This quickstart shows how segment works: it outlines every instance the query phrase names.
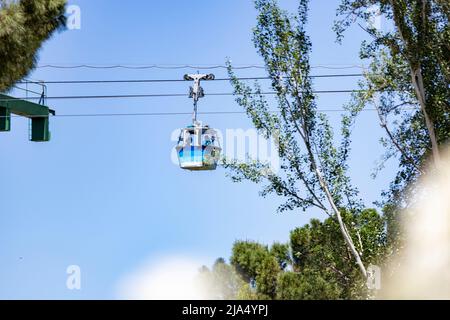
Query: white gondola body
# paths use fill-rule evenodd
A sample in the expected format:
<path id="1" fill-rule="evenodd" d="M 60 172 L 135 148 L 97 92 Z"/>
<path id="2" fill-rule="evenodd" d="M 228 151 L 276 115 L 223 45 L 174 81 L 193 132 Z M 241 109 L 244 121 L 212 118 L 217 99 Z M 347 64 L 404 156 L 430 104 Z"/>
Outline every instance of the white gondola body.
<path id="1" fill-rule="evenodd" d="M 189 126 L 189 127 L 182 129 L 176 150 L 178 156 L 180 168 L 193 171 L 208 170 L 215 170 L 220 158 L 221 149 L 217 133 L 212 129 L 207 126 Z"/>

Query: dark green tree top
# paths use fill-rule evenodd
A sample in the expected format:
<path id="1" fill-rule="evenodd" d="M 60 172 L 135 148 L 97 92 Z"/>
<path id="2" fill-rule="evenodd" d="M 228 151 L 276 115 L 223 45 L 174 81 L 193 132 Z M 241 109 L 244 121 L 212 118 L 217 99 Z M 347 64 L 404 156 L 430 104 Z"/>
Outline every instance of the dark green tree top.
<path id="1" fill-rule="evenodd" d="M 35 67 L 38 52 L 45 40 L 49 39 L 55 31 L 64 28 L 65 24 L 65 8 L 66 0 L 22 0 L 16 1 L 0 0 L 0 92 L 10 89 L 13 84 L 27 76 L 31 70 Z"/>
<path id="2" fill-rule="evenodd" d="M 367 298 L 370 293 L 365 286 L 365 280 L 361 278 L 358 267 L 354 262 L 350 251 L 343 241 L 335 241 L 341 237 L 339 223 L 331 217 L 321 221 L 313 218 L 310 223 L 291 231 L 289 244 L 275 243 L 270 247 L 254 241 L 238 241 L 234 243 L 229 266 L 223 259 L 217 260 L 211 271 L 222 276 L 216 278 L 217 288 L 225 292 L 224 296 L 234 299 L 344 299 Z M 359 215 L 355 215 L 343 209 L 343 217 L 352 237 L 356 239 L 356 247 L 366 263 L 383 266 L 385 257 L 392 248 L 388 245 L 386 225 L 389 221 L 372 209 L 364 209 Z"/>

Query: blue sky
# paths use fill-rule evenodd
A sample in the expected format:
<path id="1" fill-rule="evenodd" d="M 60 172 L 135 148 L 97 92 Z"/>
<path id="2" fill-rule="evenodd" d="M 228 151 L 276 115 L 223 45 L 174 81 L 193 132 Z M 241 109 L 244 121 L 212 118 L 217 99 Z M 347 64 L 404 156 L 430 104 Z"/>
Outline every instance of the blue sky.
<path id="1" fill-rule="evenodd" d="M 322 215 L 314 210 L 276 214 L 280 199 L 258 197 L 259 186 L 249 183 L 233 184 L 224 170 L 196 173 L 182 171 L 170 161 L 170 155 L 174 142 L 170 140 L 172 131 L 190 123 L 190 115 L 123 117 L 63 117 L 51 119 L 52 142 L 36 144 L 28 141 L 28 121 L 14 117 L 11 132 L 0 134 L 0 182 L 0 298 L 47 298 L 70 299 L 115 298 L 117 282 L 125 275 L 145 261 L 156 261 L 164 256 L 181 255 L 200 257 L 202 263 L 212 263 L 217 256 L 229 257 L 232 244 L 236 239 L 252 239 L 267 243 L 286 241 L 290 230 Z M 76 64 L 178 64 L 206 65 L 223 64 L 228 56 L 236 65 L 261 64 L 251 41 L 251 29 L 255 24 L 256 13 L 250 0 L 213 1 L 132 1 L 80 0 L 69 2 L 81 7 L 81 30 L 72 30 L 57 34 L 45 44 L 40 54 L 39 64 L 71 65 Z M 374 112 L 364 112 L 355 129 L 351 166 L 351 175 L 367 205 L 371 206 L 391 179 L 396 167 L 392 162 L 375 181 L 370 176 L 383 150 L 378 141 L 382 134 Z M 358 55 L 359 43 L 365 37 L 359 29 L 351 29 L 342 45 L 335 44 L 335 35 L 331 29 L 338 0 L 314 0 L 312 4 L 308 28 L 313 42 L 312 65 L 340 66 L 361 64 Z M 59 114 L 99 113 L 191 112 L 191 101 L 183 97 L 103 100 L 50 100 L 49 105 Z M 182 78 L 184 73 L 195 70 L 58 69 L 38 68 L 30 75 L 31 79 L 54 80 Z M 49 96 L 69 95 L 187 93 L 188 83 L 49 85 Z M 201 120 L 218 129 L 251 128 L 251 124 L 242 114 L 232 115 L 204 115 Z M 241 111 L 232 97 L 210 96 L 200 102 L 200 111 Z M 356 88 L 356 78 L 319 79 L 314 86 L 319 90 Z M 67 290 L 66 285 L 66 267 L 78 264 L 82 271 L 82 290 Z M 340 108 L 349 98 L 348 94 L 320 95 L 318 108 Z M 225 82 L 208 82 L 203 85 L 206 92 L 231 92 L 231 86 Z M 358 72 L 358 69 L 340 70 L 313 68 L 313 74 Z M 237 70 L 239 76 L 264 76 L 261 69 Z M 280 3 L 289 10 L 294 10 L 296 1 L 285 0 Z M 227 76 L 223 69 L 209 70 L 221 78 Z M 329 113 L 332 123 L 338 123 L 340 113 Z"/>

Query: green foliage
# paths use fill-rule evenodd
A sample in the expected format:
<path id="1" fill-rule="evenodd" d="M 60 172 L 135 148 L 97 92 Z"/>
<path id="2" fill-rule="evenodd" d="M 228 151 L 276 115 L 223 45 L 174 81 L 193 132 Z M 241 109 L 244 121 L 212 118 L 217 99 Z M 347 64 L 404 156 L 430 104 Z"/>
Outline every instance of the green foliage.
<path id="1" fill-rule="evenodd" d="M 297 15 L 293 16 L 282 10 L 275 0 L 255 0 L 255 6 L 258 12 L 257 25 L 254 29 L 253 39 L 254 44 L 265 63 L 267 72 L 271 80 L 271 87 L 276 93 L 276 103 L 280 114 L 272 114 L 257 82 L 253 88 L 238 80 L 229 62 L 228 69 L 237 102 L 246 112 L 259 132 L 266 138 L 272 137 L 276 140 L 278 152 L 281 162 L 281 173 L 272 172 L 267 165 L 257 161 L 242 163 L 233 159 L 224 159 L 224 167 L 230 169 L 233 181 L 249 180 L 257 183 L 268 182 L 261 193 L 263 197 L 272 193 L 287 199 L 277 210 L 282 211 L 300 208 L 304 211 L 313 206 L 334 217 L 339 223 L 341 233 L 345 242 L 359 267 L 362 276 L 366 277 L 367 273 L 363 262 L 351 238 L 343 221 L 339 207 L 344 207 L 356 212 L 362 208 L 357 189 L 352 186 L 347 172 L 348 168 L 347 160 L 350 148 L 350 134 L 356 111 L 352 110 L 342 118 L 341 139 L 340 144 L 336 144 L 334 132 L 325 114 L 317 111 L 310 72 L 309 56 L 311 51 L 311 43 L 305 30 L 308 14 L 308 0 L 300 0 Z"/>
<path id="2" fill-rule="evenodd" d="M 204 266 L 200 269 L 199 282 L 205 286 L 211 299 L 218 299 L 225 300 L 236 299 L 240 291 L 244 287 L 245 283 L 236 271 L 234 267 L 227 264 L 223 258 L 218 258 L 214 264 L 211 270 Z"/>
<path id="3" fill-rule="evenodd" d="M 259 297 L 263 299 L 275 299 L 276 295 L 277 285 L 277 279 L 278 275 L 281 270 L 279 266 L 276 258 L 272 254 L 268 254 L 261 260 L 257 269 L 257 274 L 255 279 L 256 287 L 256 292 L 259 293 Z"/>
<path id="4" fill-rule="evenodd" d="M 337 283 L 324 279 L 320 273 L 308 270 L 305 270 L 300 273 L 290 272 L 280 273 L 278 280 L 277 300 L 329 300 L 342 298 L 341 294 L 342 290 Z"/>
<path id="5" fill-rule="evenodd" d="M 358 275 L 358 270 L 347 247 L 343 241 L 335 241 L 341 237 L 338 223 L 334 219 L 328 218 L 322 222 L 313 218 L 309 224 L 291 231 L 290 242 L 293 258 L 293 270 L 301 273 L 307 270 L 320 274 L 322 278 L 338 285 L 341 291 L 340 296 L 344 298 L 357 297 L 364 294 L 363 289 L 363 282 Z M 385 221 L 374 209 L 367 209 L 356 215 L 344 210 L 343 218 L 349 227 L 349 232 L 366 264 L 382 264 L 386 245 Z"/>
<path id="6" fill-rule="evenodd" d="M 359 85 L 369 93 L 355 95 L 351 105 L 357 106 L 374 104 L 378 110 L 381 124 L 388 136 L 381 141 L 387 150 L 379 167 L 382 168 L 386 160 L 396 156 L 399 160 L 399 172 L 384 195 L 385 204 L 389 203 L 399 207 L 404 207 L 408 200 L 406 190 L 414 188 L 417 180 L 426 170 L 425 161 L 432 156 L 433 140 L 437 149 L 450 140 L 450 92 L 449 88 L 450 74 L 450 28 L 449 24 L 450 8 L 448 1 L 440 0 L 343 0 L 337 12 L 343 18 L 335 23 L 339 41 L 343 39 L 344 31 L 352 24 L 361 22 L 372 40 L 362 42 L 360 57 L 369 60 L 370 66 L 364 81 Z M 380 13 L 388 23 L 382 31 L 369 24 L 377 12 L 368 10 L 373 6 L 378 6 Z M 388 24 L 392 24 L 393 28 L 388 28 Z M 401 109 L 406 106 L 409 110 Z M 433 158 L 437 157 L 433 151 Z"/>
<path id="7" fill-rule="evenodd" d="M 233 246 L 233 252 L 230 260 L 231 264 L 235 266 L 237 270 L 247 282 L 249 282 L 254 279 L 255 279 L 258 274 L 258 269 L 261 263 L 265 257 L 269 256 L 269 252 L 267 247 L 255 242 L 249 241 L 237 241 Z"/>
<path id="8" fill-rule="evenodd" d="M 237 102 L 244 109 L 258 131 L 266 138 L 271 137 L 275 139 L 281 162 L 281 173 L 273 173 L 267 164 L 254 161 L 244 163 L 231 159 L 224 159 L 224 166 L 230 169 L 233 181 L 249 180 L 257 183 L 268 182 L 260 194 L 264 196 L 273 193 L 287 200 L 279 207 L 279 211 L 292 210 L 299 208 L 304 211 L 313 206 L 331 214 L 332 210 L 330 200 L 334 205 L 352 208 L 360 207 L 356 189 L 351 185 L 347 173 L 347 157 L 349 152 L 351 127 L 354 121 L 347 117 L 343 121 L 341 144 L 336 145 L 333 131 L 325 115 L 317 112 L 310 73 L 309 55 L 311 50 L 311 43 L 305 31 L 308 1 L 304 0 L 299 1 L 298 14 L 293 16 L 279 8 L 275 0 L 255 0 L 255 6 L 258 12 L 257 25 L 254 29 L 253 39 L 255 46 L 265 63 L 268 74 L 272 81 L 271 86 L 276 93 L 276 103 L 280 114 L 269 112 L 277 107 L 269 107 L 258 82 L 252 87 L 238 80 L 230 64 L 228 69 Z M 332 199 L 327 198 L 325 188 L 329 189 Z"/>
<path id="9" fill-rule="evenodd" d="M 53 34 L 55 30 L 62 29 L 65 25 L 65 8 L 66 0 L 22 0 L 16 1 L 0 0 L 0 92 L 10 89 L 12 85 L 26 76 L 35 66 L 37 53 L 43 42 Z"/>
<path id="10" fill-rule="evenodd" d="M 406 204 L 406 188 L 414 188 L 417 179 L 426 171 L 425 162 L 432 154 L 435 163 L 439 157 L 439 148 L 450 139 L 450 52 L 449 3 L 443 0 L 343 0 L 337 12 L 343 18 L 334 25 L 340 42 L 345 30 L 356 21 L 370 22 L 374 17 L 373 5 L 378 5 L 382 15 L 392 23 L 393 30 L 379 30 L 369 24 L 364 28 L 373 40 L 362 42 L 360 58 L 370 60 L 370 66 L 360 84 L 361 90 L 353 95 L 351 102 L 346 107 L 347 113 L 343 116 L 339 144 L 325 115 L 317 112 L 309 63 L 311 43 L 305 31 L 308 0 L 300 0 L 297 16 L 293 16 L 280 9 L 275 0 L 256 0 L 255 5 L 258 12 L 258 20 L 253 39 L 255 46 L 265 63 L 276 98 L 279 115 L 268 111 L 274 109 L 264 97 L 258 82 L 252 87 L 238 80 L 230 63 L 228 69 L 239 105 L 244 109 L 256 128 L 266 138 L 275 138 L 282 163 L 280 173 L 272 173 L 267 164 L 256 162 L 241 163 L 231 159 L 225 159 L 224 166 L 232 171 L 232 181 L 248 180 L 258 183 L 267 182 L 262 195 L 275 194 L 287 200 L 279 207 L 279 211 L 317 207 L 331 216 L 323 221 L 313 219 L 309 224 L 291 231 L 289 245 L 275 244 L 271 249 L 255 242 L 236 242 L 231 261 L 246 282 L 237 296 L 249 299 L 334 299 L 367 298 L 370 294 L 358 269 L 360 256 L 366 265 L 375 264 L 381 267 L 386 259 L 401 247 L 402 238 L 397 211 Z M 350 183 L 347 160 L 350 149 L 352 127 L 359 113 L 368 105 L 374 105 L 387 137 L 381 141 L 387 150 L 380 165 L 380 170 L 388 158 L 399 157 L 399 171 L 385 195 L 384 216 L 371 209 L 362 210 L 357 191 Z"/>
<path id="11" fill-rule="evenodd" d="M 284 244 L 274 243 L 270 249 L 266 246 L 253 241 L 238 241 L 234 244 L 229 268 L 233 268 L 241 278 L 241 287 L 232 291 L 236 294 L 234 298 L 247 299 L 344 299 L 367 298 L 369 293 L 365 286 L 365 281 L 360 276 L 358 268 L 348 248 L 343 240 L 339 225 L 334 218 L 328 218 L 323 221 L 312 219 L 308 225 L 291 230 L 289 243 Z M 349 232 L 362 256 L 368 264 L 374 264 L 382 266 L 389 246 L 386 230 L 387 221 L 374 209 L 366 209 L 357 214 L 353 214 L 343 209 L 343 217 L 349 228 Z"/>
<path id="12" fill-rule="evenodd" d="M 277 259 L 278 265 L 281 270 L 284 270 L 292 263 L 290 255 L 290 249 L 288 244 L 283 244 L 276 242 L 271 246 L 270 253 L 272 255 Z"/>
<path id="13" fill-rule="evenodd" d="M 255 289 L 251 285 L 247 283 L 241 288 L 236 297 L 236 299 L 241 300 L 261 300 L 261 297 L 257 294 Z"/>
<path id="14" fill-rule="evenodd" d="M 232 255 L 230 261 L 231 263 L 250 287 L 255 289 L 254 294 L 260 299 L 274 299 L 276 295 L 276 285 L 278 273 L 282 270 L 279 265 L 280 261 L 276 258 L 280 258 L 279 253 L 280 246 L 276 245 L 276 251 L 269 251 L 267 247 L 255 242 L 249 241 L 238 241 L 234 243 Z"/>

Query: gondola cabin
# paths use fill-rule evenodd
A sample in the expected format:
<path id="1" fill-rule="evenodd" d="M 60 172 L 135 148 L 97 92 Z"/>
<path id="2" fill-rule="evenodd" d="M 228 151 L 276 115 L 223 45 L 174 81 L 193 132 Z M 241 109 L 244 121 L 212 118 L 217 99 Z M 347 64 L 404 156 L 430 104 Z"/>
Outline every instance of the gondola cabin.
<path id="1" fill-rule="evenodd" d="M 180 135 L 176 149 L 179 161 L 179 165 L 183 169 L 195 171 L 206 170 L 215 170 L 220 157 L 221 148 L 216 131 L 206 126 L 191 126 L 181 129 Z"/>

